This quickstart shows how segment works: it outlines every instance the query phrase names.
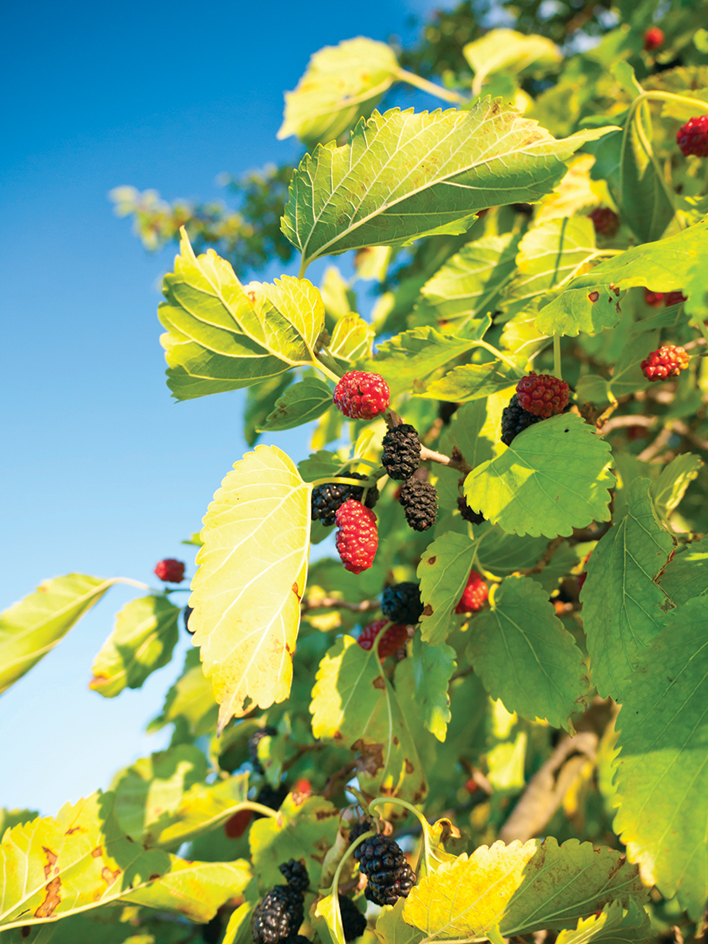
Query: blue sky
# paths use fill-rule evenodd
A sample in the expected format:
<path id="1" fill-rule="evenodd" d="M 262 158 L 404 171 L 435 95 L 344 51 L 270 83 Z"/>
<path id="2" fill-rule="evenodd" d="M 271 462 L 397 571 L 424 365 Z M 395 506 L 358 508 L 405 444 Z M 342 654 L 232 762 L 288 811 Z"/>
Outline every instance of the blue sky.
<path id="1" fill-rule="evenodd" d="M 392 34 L 415 36 L 410 15 L 427 16 L 436 5 L 425 0 L 358 0 L 353 4 L 215 2 L 199 6 L 178 0 L 105 4 L 40 2 L 5 5 L 1 18 L 4 142 L 0 150 L 1 316 L 5 353 L 0 374 L 4 411 L 0 608 L 30 592 L 42 579 L 73 571 L 105 576 L 122 575 L 157 584 L 150 571 L 158 559 L 172 555 L 193 562 L 193 549 L 178 543 L 196 529 L 220 480 L 247 448 L 241 436 L 242 394 L 230 394 L 174 405 L 165 386 L 156 312 L 159 278 L 171 265 L 173 248 L 151 257 L 112 211 L 105 194 L 118 184 L 157 188 L 165 197 L 212 198 L 223 196 L 215 181 L 220 172 L 238 174 L 271 161 L 294 159 L 298 145 L 274 139 L 282 115 L 282 91 L 294 87 L 312 51 L 360 34 L 385 41 Z M 107 701 L 87 688 L 92 660 L 112 626 L 113 614 L 134 592 L 116 587 L 41 664 L 0 698 L 0 806 L 34 808 L 51 815 L 62 805 L 109 783 L 113 772 L 136 758 L 166 745 L 166 735 L 145 736 L 143 726 L 160 709 L 163 695 L 181 666 L 186 639 L 172 664 L 154 675 L 142 689 Z M 271 440 L 299 459 L 304 451 L 298 432 L 274 435 Z"/>

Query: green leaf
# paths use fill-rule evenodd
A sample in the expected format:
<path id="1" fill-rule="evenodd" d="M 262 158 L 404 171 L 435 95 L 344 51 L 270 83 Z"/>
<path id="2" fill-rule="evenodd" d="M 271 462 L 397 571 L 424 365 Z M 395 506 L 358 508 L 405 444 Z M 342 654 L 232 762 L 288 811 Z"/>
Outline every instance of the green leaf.
<path id="1" fill-rule="evenodd" d="M 642 651 L 658 633 L 663 619 L 662 607 L 666 601 L 665 593 L 656 585 L 655 577 L 665 564 L 673 545 L 672 539 L 660 525 L 653 508 L 650 496 L 650 480 L 641 477 L 632 481 L 626 491 L 627 512 L 597 544 L 586 567 L 587 578 L 582 589 L 583 619 L 594 682 L 603 698 L 610 694 L 620 701 L 625 680 L 633 673 Z"/>
<path id="2" fill-rule="evenodd" d="M 357 765 L 361 789 L 372 798 L 381 795 L 394 796 L 416 803 L 423 800 L 427 791 L 425 774 L 419 759 L 413 738 L 389 680 L 382 670 L 375 648 L 369 651 L 362 649 L 352 637 L 345 635 L 337 640 L 321 661 L 312 693 L 311 711 L 313 735 L 358 752 L 362 755 Z"/>
<path id="3" fill-rule="evenodd" d="M 497 457 L 475 468 L 466 478 L 464 488 L 468 504 L 473 510 L 482 512 L 486 518 L 506 531 L 537 536 L 542 534 L 548 537 L 571 534 L 573 528 L 587 527 L 592 521 L 603 521 L 609 518 L 609 490 L 615 481 L 608 468 L 610 447 L 595 434 L 595 430 L 574 413 L 552 417 L 530 427 L 514 438 L 511 446 Z"/>
<path id="4" fill-rule="evenodd" d="M 243 417 L 244 437 L 249 447 L 253 447 L 258 442 L 261 427 L 281 396 L 295 378 L 294 373 L 283 373 L 257 384 L 251 385 L 247 390 Z"/>
<path id="5" fill-rule="evenodd" d="M 396 57 L 389 45 L 363 37 L 341 42 L 335 47 L 325 47 L 312 56 L 307 69 L 294 92 L 286 92 L 284 121 L 276 137 L 283 139 L 296 134 L 307 147 L 336 139 L 355 124 L 359 118 L 368 116 L 395 79 L 398 66 Z"/>
<path id="6" fill-rule="evenodd" d="M 0 837 L 2 837 L 6 830 L 14 826 L 28 822 L 34 819 L 38 816 L 38 812 L 26 809 L 14 809 L 0 808 Z"/>
<path id="7" fill-rule="evenodd" d="M 377 245 L 401 246 L 428 234 L 463 233 L 471 226 L 475 212 L 493 205 L 536 201 L 559 182 L 566 171 L 565 161 L 583 144 L 607 133 L 608 128 L 594 129 L 557 141 L 536 123 L 522 117 L 511 108 L 486 99 L 465 111 L 452 110 L 418 114 L 393 108 L 382 115 L 376 111 L 367 122 L 360 121 L 346 146 L 318 146 L 312 155 L 306 155 L 293 177 L 282 223 L 283 233 L 301 253 L 303 269 L 317 257 Z"/>
<path id="8" fill-rule="evenodd" d="M 498 578 L 507 576 L 516 571 L 532 567 L 537 564 L 548 546 L 547 540 L 543 538 L 530 538 L 504 532 L 501 528 L 488 526 L 475 530 L 477 540 L 476 549 L 477 560 L 483 570 Z"/>
<path id="9" fill-rule="evenodd" d="M 507 710 L 530 720 L 541 719 L 556 727 L 568 727 L 568 717 L 579 708 L 579 703 L 589 687 L 581 655 L 571 635 L 558 618 L 544 588 L 529 577 L 509 576 L 490 593 L 490 608 L 476 615 L 470 626 L 469 659 L 493 699 L 501 699 Z"/>
<path id="10" fill-rule="evenodd" d="M 184 232 L 180 244 L 181 254 L 175 258 L 175 271 L 165 276 L 162 288 L 167 301 L 159 306 L 159 317 L 167 332 L 160 338 L 166 351 L 168 384 L 177 400 L 182 400 L 245 387 L 270 379 L 295 366 L 316 364 L 313 349 L 324 323 L 324 307 L 318 290 L 308 281 L 286 276 L 272 284 L 254 282 L 242 287 L 230 265 L 211 250 L 197 258 Z"/>
<path id="11" fill-rule="evenodd" d="M 178 618 L 181 610 L 165 596 L 150 595 L 132 600 L 123 607 L 117 615 L 114 629 L 95 658 L 92 667 L 93 676 L 89 684 L 90 688 L 109 698 L 115 697 L 127 687 L 133 689 L 138 689 L 153 672 L 169 663 L 179 637 Z"/>
<path id="12" fill-rule="evenodd" d="M 305 482 L 313 482 L 319 478 L 334 477 L 340 473 L 343 467 L 343 463 L 339 456 L 327 450 L 321 450 L 298 462 L 298 467 L 299 473 Z"/>
<path id="13" fill-rule="evenodd" d="M 204 543 L 196 558 L 199 568 L 192 582 L 190 629 L 194 627 L 194 644 L 200 647 L 205 675 L 211 679 L 220 709 L 218 727 L 219 734 L 232 716 L 242 717 L 256 705 L 263 709 L 283 700 L 289 695 L 292 677 L 292 661 L 300 619 L 300 602 L 306 583 L 309 544 L 311 487 L 302 481 L 292 460 L 278 448 L 261 445 L 242 459 L 225 478 L 207 512 L 201 534 Z"/>
<path id="14" fill-rule="evenodd" d="M 451 719 L 450 704 L 448 689 L 451 677 L 456 667 L 456 651 L 446 644 L 431 646 L 423 642 L 421 636 L 417 633 L 413 636 L 412 656 L 416 695 L 425 726 L 439 741 L 445 742 L 448 724 Z"/>
<path id="15" fill-rule="evenodd" d="M 621 711 L 617 723 L 621 751 L 616 763 L 614 804 L 619 806 L 614 828 L 627 846 L 629 856 L 639 863 L 644 878 L 668 898 L 675 895 L 694 921 L 703 915 L 708 894 L 708 851 L 706 829 L 708 818 L 708 720 L 705 695 L 708 676 L 708 600 L 703 595 L 664 615 L 664 626 L 649 649 L 642 652 L 638 667 L 624 687 Z"/>
<path id="16" fill-rule="evenodd" d="M 503 305 L 515 311 L 526 309 L 533 300 L 542 296 L 572 278 L 600 254 L 596 250 L 594 224 L 587 216 L 576 216 L 571 218 L 554 219 L 530 229 L 521 240 L 517 259 L 518 273 L 506 290 Z M 536 324 L 547 335 L 558 329 L 551 327 L 543 320 L 542 309 Z M 615 314 L 612 326 L 619 320 L 619 316 Z"/>
<path id="17" fill-rule="evenodd" d="M 618 321 L 616 308 L 620 292 L 633 287 L 644 286 L 655 292 L 683 291 L 689 294 L 689 301 L 685 303 L 686 312 L 691 313 L 703 303 L 703 290 L 697 293 L 693 302 L 692 280 L 702 284 L 708 264 L 708 219 L 664 239 L 637 246 L 599 264 L 589 272 L 573 279 L 561 294 L 542 309 L 537 320 L 538 329 L 551 333 L 555 330 L 574 337 L 580 331 L 595 333 L 597 326 L 614 324 Z"/>
<path id="18" fill-rule="evenodd" d="M 484 398 L 514 386 L 520 378 L 522 372 L 512 371 L 501 359 L 482 364 L 470 364 L 457 366 L 439 380 L 432 382 L 419 396 L 432 399 L 456 402 L 464 402 Z"/>
<path id="19" fill-rule="evenodd" d="M 332 944 L 345 944 L 345 940 L 340 907 L 339 902 L 338 893 L 334 892 L 324 896 L 317 902 L 315 910 L 315 915 L 323 919 L 330 937 Z"/>
<path id="20" fill-rule="evenodd" d="M 502 411 L 509 401 L 505 396 L 493 395 L 485 400 L 473 401 L 464 405 L 453 414 L 450 424 L 441 436 L 441 450 L 449 455 L 455 445 L 469 464 L 474 467 L 491 458 L 494 454 L 494 446 L 498 440 Z"/>
<path id="21" fill-rule="evenodd" d="M 384 908 L 376 920 L 376 936 L 382 944 L 418 944 L 425 937 L 424 933 L 406 923 L 403 919 L 402 913 L 406 899 L 400 897 L 393 907 Z"/>
<path id="22" fill-rule="evenodd" d="M 530 69 L 534 72 L 544 73 L 562 61 L 561 51 L 550 39 L 536 34 L 526 35 L 510 29 L 493 29 L 481 38 L 465 45 L 462 52 L 475 74 L 473 93 L 479 94 L 485 79 L 494 73 L 517 74 Z"/>
<path id="23" fill-rule="evenodd" d="M 273 431 L 291 429 L 319 418 L 332 404 L 333 391 L 328 384 L 317 378 L 308 378 L 300 382 L 289 386 L 277 402 L 274 409 L 266 419 L 261 431 Z"/>
<path id="24" fill-rule="evenodd" d="M 431 374 L 475 347 L 475 340 L 468 338 L 460 338 L 453 335 L 444 335 L 431 326 L 421 326 L 401 333 L 379 345 L 376 357 L 367 362 L 366 369 L 380 374 L 387 381 L 393 397 L 400 393 L 412 389 L 415 393 L 424 390 Z M 485 323 L 485 328 L 490 324 L 488 319 Z"/>
<path id="25" fill-rule="evenodd" d="M 331 340 L 327 348 L 329 352 L 337 358 L 347 363 L 369 357 L 375 335 L 371 327 L 357 315 L 353 313 L 340 317 L 335 325 Z"/>
<path id="26" fill-rule="evenodd" d="M 187 862 L 159 850 L 148 849 L 126 837 L 115 814 L 113 794 L 98 792 L 74 805 L 66 804 L 55 818 L 41 818 L 14 827 L 6 833 L 0 846 L 0 875 L 4 891 L 0 914 L 0 928 L 24 927 L 72 915 L 118 901 L 137 903 L 182 914 L 195 921 L 208 921 L 229 898 L 243 890 L 250 880 L 250 870 L 246 862 L 220 863 Z"/>
<path id="27" fill-rule="evenodd" d="M 652 483 L 651 494 L 657 513 L 667 518 L 677 508 L 685 494 L 690 482 L 696 478 L 703 464 L 702 460 L 697 456 L 690 453 L 683 453 L 678 455 L 664 467 L 657 480 Z"/>
<path id="28" fill-rule="evenodd" d="M 580 919 L 576 928 L 572 930 L 562 930 L 557 937 L 556 944 L 587 944 L 591 941 L 595 944 L 640 944 L 652 936 L 651 923 L 645 910 L 634 901 L 630 901 L 628 909 L 624 910 L 620 902 L 616 901 L 605 906 L 599 915 L 592 915 L 586 919 Z"/>
<path id="29" fill-rule="evenodd" d="M 434 647 L 446 640 L 454 610 L 461 597 L 473 565 L 475 546 L 468 536 L 451 532 L 447 532 L 429 545 L 423 554 L 417 572 L 424 609 L 420 622 L 421 639 Z"/>
<path id="30" fill-rule="evenodd" d="M 669 562 L 660 578 L 661 587 L 676 605 L 680 605 L 695 597 L 708 594 L 708 551 L 701 551 L 699 547 L 689 547 Z"/>
<path id="31" fill-rule="evenodd" d="M 86 611 L 96 603 L 116 581 L 79 574 L 71 574 L 44 581 L 35 591 L 0 614 L 0 694 L 25 674 L 53 648 Z"/>
<path id="32" fill-rule="evenodd" d="M 216 727 L 218 712 L 218 705 L 214 697 L 212 686 L 203 673 L 198 649 L 191 648 L 187 653 L 183 670 L 181 675 L 167 693 L 161 714 L 151 721 L 148 730 L 149 734 L 171 723 L 175 723 L 178 727 L 183 725 L 191 736 L 195 738 L 208 733 Z"/>
<path id="33" fill-rule="evenodd" d="M 268 817 L 255 821 L 248 832 L 252 861 L 262 889 L 266 890 L 284 881 L 277 865 L 291 858 L 298 860 L 304 859 L 313 888 L 318 887 L 322 864 L 325 854 L 335 841 L 339 824 L 339 811 L 333 804 L 321 797 L 290 793 L 284 800 L 276 817 Z"/>
<path id="34" fill-rule="evenodd" d="M 574 925 L 578 918 L 590 915 L 616 899 L 626 908 L 632 899 L 642 902 L 646 896 L 636 866 L 630 865 L 619 852 L 572 839 L 559 846 L 554 837 L 534 839 L 524 844 L 495 842 L 491 847 L 481 846 L 469 857 L 465 854 L 420 881 L 411 891 L 403 910 L 404 920 L 439 939 L 483 940 L 498 931 L 505 937 Z"/>
<path id="35" fill-rule="evenodd" d="M 511 233 L 498 236 L 486 236 L 464 246 L 461 251 L 448 260 L 422 287 L 421 292 L 427 303 L 434 308 L 438 319 L 448 322 L 466 322 L 478 314 L 492 313 L 496 308 L 502 289 L 515 270 L 519 236 Z"/>

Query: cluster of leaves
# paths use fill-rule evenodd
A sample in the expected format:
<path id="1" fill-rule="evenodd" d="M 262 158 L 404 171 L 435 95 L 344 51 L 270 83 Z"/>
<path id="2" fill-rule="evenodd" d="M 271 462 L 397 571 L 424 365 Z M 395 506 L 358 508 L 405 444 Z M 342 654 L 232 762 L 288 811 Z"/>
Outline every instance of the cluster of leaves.
<path id="1" fill-rule="evenodd" d="M 700 541 L 708 526 L 706 370 L 708 231 L 705 161 L 679 152 L 675 132 L 689 117 L 708 113 L 708 64 L 694 4 L 691 43 L 682 39 L 687 6 L 663 5 L 666 42 L 686 49 L 686 64 L 666 71 L 642 43 L 656 4 L 639 6 L 589 51 L 565 55 L 544 35 L 495 29 L 463 46 L 468 69 L 439 87 L 402 68 L 389 46 L 361 38 L 316 53 L 296 90 L 287 94 L 283 134 L 296 134 L 310 149 L 292 175 L 281 230 L 302 261 L 299 276 L 243 284 L 213 248 L 200 255 L 185 230 L 160 310 L 169 389 L 179 401 L 248 387 L 245 427 L 248 441 L 313 422 L 312 455 L 297 464 L 276 446 L 259 444 L 227 473 L 204 517 L 188 621 L 195 645 L 151 730 L 173 725 L 171 747 L 118 772 L 111 788 L 47 818 L 19 809 L 3 813 L 1 931 L 9 940 L 142 942 L 249 941 L 251 913 L 290 857 L 305 863 L 310 877 L 302 932 L 324 944 L 344 944 L 337 892 L 363 897 L 363 878 L 353 864 L 349 827 L 365 813 L 395 832 L 415 868 L 417 883 L 404 901 L 368 912 L 368 942 L 493 941 L 545 931 L 563 942 L 660 939 L 673 927 L 699 938 L 708 895 L 708 755 L 704 691 L 708 669 L 708 555 Z M 334 384 L 350 369 L 377 373 L 389 386 L 392 408 L 419 431 L 422 477 L 437 490 L 438 516 L 432 529 L 411 533 L 380 458 L 387 417 L 347 422 L 332 403 Z M 116 581 L 74 574 L 48 581 L 0 617 L 0 692 L 29 670 Z M 173 587 L 128 602 L 94 662 L 91 688 L 106 698 L 135 687 L 171 659 L 179 630 Z M 309 553 L 331 533 L 311 516 L 312 488 L 328 482 L 377 487 L 378 550 L 372 567 L 353 575 L 334 557 Z M 501 443 L 501 416 L 521 377 L 532 370 L 564 375 L 572 390 L 570 410 L 529 426 L 508 447 Z M 419 582 L 423 613 L 403 649 L 388 657 L 356 643 L 369 620 L 381 616 L 382 590 L 400 582 Z M 460 106 L 432 113 L 373 109 L 394 82 L 407 82 Z M 678 379 L 652 384 L 639 363 L 662 342 L 683 345 L 690 356 Z M 310 261 L 353 249 L 357 276 L 350 283 L 332 266 L 319 289 L 304 277 Z M 472 570 L 489 584 L 488 604 L 472 615 L 455 611 Z M 591 213 L 611 209 L 618 225 L 603 233 Z M 677 303 L 658 308 L 646 293 L 682 293 Z M 370 313 L 360 284 L 368 279 L 380 287 Z M 463 518 L 464 503 L 483 520 Z"/>

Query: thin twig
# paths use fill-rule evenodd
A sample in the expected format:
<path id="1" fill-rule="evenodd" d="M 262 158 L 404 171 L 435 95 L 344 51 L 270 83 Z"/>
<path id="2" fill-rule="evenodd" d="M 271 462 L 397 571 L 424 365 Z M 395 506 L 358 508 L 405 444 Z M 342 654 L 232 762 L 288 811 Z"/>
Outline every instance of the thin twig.
<path id="1" fill-rule="evenodd" d="M 660 453 L 665 447 L 673 434 L 672 430 L 669 426 L 665 426 L 659 433 L 653 442 L 646 447 L 637 457 L 637 461 L 648 462 Z"/>
<path id="2" fill-rule="evenodd" d="M 421 461 L 427 460 L 436 462 L 444 466 L 455 469 L 461 472 L 465 475 L 472 471 L 472 467 L 468 464 L 457 448 L 453 449 L 453 455 L 450 457 L 438 452 L 431 450 L 426 447 L 421 445 Z"/>
<path id="3" fill-rule="evenodd" d="M 658 417 L 654 416 L 636 415 L 629 414 L 616 417 L 609 419 L 603 428 L 603 435 L 617 428 L 625 428 L 634 426 L 649 427 L 655 423 Z"/>

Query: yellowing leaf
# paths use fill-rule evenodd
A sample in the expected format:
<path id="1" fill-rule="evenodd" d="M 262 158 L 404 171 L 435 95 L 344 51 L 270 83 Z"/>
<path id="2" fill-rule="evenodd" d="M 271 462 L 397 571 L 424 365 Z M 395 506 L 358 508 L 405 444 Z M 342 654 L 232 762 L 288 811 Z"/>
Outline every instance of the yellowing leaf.
<path id="1" fill-rule="evenodd" d="M 538 34 L 525 35 L 507 28 L 501 28 L 490 31 L 482 38 L 469 43 L 463 48 L 463 53 L 475 74 L 473 93 L 479 95 L 484 81 L 489 75 L 499 72 L 517 74 L 533 66 L 542 73 L 562 61 L 561 52 L 552 41 Z"/>
<path id="2" fill-rule="evenodd" d="M 205 674 L 211 679 L 220 708 L 218 728 L 220 733 L 232 716 L 241 717 L 255 706 L 265 708 L 288 697 L 292 678 L 292 661 L 300 619 L 300 602 L 306 583 L 309 543 L 311 486 L 303 482 L 292 460 L 276 447 L 258 446 L 228 473 L 208 510 L 201 535 L 204 544 L 197 554 L 198 570 L 192 583 L 190 628 L 195 627 L 194 642 L 199 647 Z"/>
<path id="3" fill-rule="evenodd" d="M 129 601 L 117 615 L 115 628 L 95 658 L 92 669 L 93 677 L 88 686 L 105 697 L 114 697 L 126 688 L 139 689 L 152 672 L 169 663 L 179 635 L 178 620 L 180 609 L 163 596 L 148 596 Z"/>
<path id="4" fill-rule="evenodd" d="M 507 846 L 500 842 L 478 848 L 471 856 L 463 855 L 424 878 L 412 889 L 403 911 L 405 921 L 441 940 L 450 939 L 482 940 L 497 931 L 506 938 L 541 929 L 561 928 L 601 909 L 605 904 L 617 900 L 627 907 L 632 898 L 640 902 L 647 896 L 636 867 L 626 862 L 621 854 L 608 848 L 596 849 L 590 844 L 571 839 L 560 846 L 552 836 L 522 844 L 517 841 Z"/>
<path id="5" fill-rule="evenodd" d="M 27 672 L 51 650 L 86 611 L 94 605 L 117 580 L 113 579 L 107 580 L 80 574 L 71 574 L 45 581 L 35 591 L 0 614 L 0 694 Z"/>
<path id="6" fill-rule="evenodd" d="M 634 901 L 630 901 L 628 909 L 625 911 L 618 900 L 606 906 L 599 915 L 595 914 L 585 919 L 580 919 L 576 928 L 572 930 L 562 930 L 557 937 L 556 944 L 592 944 L 639 944 L 653 935 L 649 918 L 645 910 Z"/>
<path id="7" fill-rule="evenodd" d="M 355 124 L 359 117 L 369 115 L 376 104 L 393 82 L 398 65 L 396 57 L 389 45 L 363 37 L 340 42 L 336 47 L 324 47 L 312 56 L 306 72 L 300 80 L 295 91 L 285 93 L 285 109 L 284 120 L 277 137 L 282 139 L 295 134 L 308 146 L 333 140 Z"/>

